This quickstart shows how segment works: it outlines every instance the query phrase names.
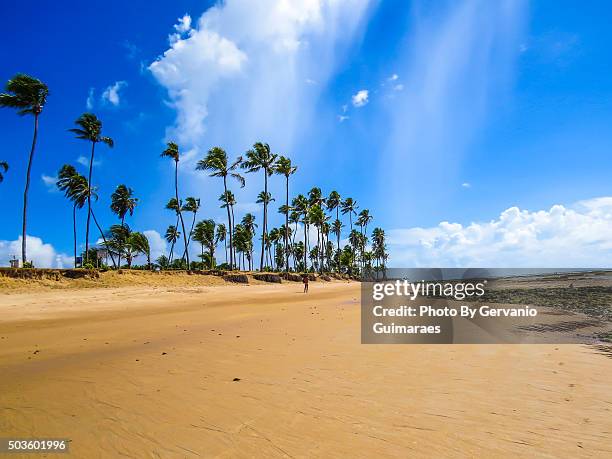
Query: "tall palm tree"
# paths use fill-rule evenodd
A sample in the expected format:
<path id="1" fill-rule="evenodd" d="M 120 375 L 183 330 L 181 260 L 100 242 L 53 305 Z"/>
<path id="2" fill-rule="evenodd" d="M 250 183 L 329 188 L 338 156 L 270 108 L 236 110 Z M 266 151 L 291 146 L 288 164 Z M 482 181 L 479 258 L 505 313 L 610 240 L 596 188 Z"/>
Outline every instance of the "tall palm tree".
<path id="1" fill-rule="evenodd" d="M 30 115 L 34 115 L 34 127 L 32 143 L 28 161 L 23 199 L 22 228 L 22 266 L 26 266 L 27 259 L 26 254 L 27 206 L 31 172 L 38 134 L 38 120 L 45 104 L 49 92 L 46 84 L 35 78 L 24 74 L 17 74 L 6 83 L 6 93 L 0 94 L 0 107 L 4 107 L 17 109 L 17 114 L 21 116 Z M 2 166 L 4 171 L 8 170 L 8 165 L 4 162 Z"/>
<path id="2" fill-rule="evenodd" d="M 236 202 L 235 196 L 231 190 L 228 190 L 220 196 L 219 200 L 223 204 L 219 207 L 228 209 L 229 215 L 230 239 L 230 260 L 236 261 L 235 244 L 233 241 L 233 237 L 232 233 L 236 234 L 235 233 L 235 227 L 234 210 L 234 206 Z M 233 269 L 233 267 L 230 268 Z"/>
<path id="3" fill-rule="evenodd" d="M 206 156 L 197 163 L 196 170 L 211 171 L 210 176 L 215 177 L 220 177 L 223 179 L 224 193 L 227 194 L 227 177 L 229 176 L 237 180 L 240 184 L 241 188 L 245 186 L 245 180 L 241 175 L 235 172 L 236 168 L 241 164 L 243 158 L 239 157 L 233 163 L 229 164 L 227 154 L 221 147 L 214 147 L 208 151 Z M 229 231 L 230 261 L 229 261 L 230 269 L 233 269 L 233 259 L 231 211 L 227 206 L 227 212 Z"/>
<path id="4" fill-rule="evenodd" d="M 64 192 L 65 196 L 73 203 L 73 235 L 74 257 L 74 267 L 77 268 L 77 237 L 76 210 L 81 208 L 86 204 L 89 193 L 89 189 L 86 178 L 77 172 L 77 170 L 71 165 L 65 164 L 58 173 L 58 180 L 56 184 L 59 190 Z"/>
<path id="5" fill-rule="evenodd" d="M 77 127 L 68 130 L 75 134 L 77 139 L 81 139 L 91 142 L 91 151 L 89 163 L 88 181 L 89 187 L 93 189 L 92 180 L 92 174 L 96 144 L 100 142 L 104 143 L 112 148 L 115 142 L 109 137 L 102 136 L 102 123 L 93 113 L 83 113 L 75 122 Z M 85 252 L 86 258 L 86 262 L 88 261 L 89 245 L 89 233 L 91 212 L 91 197 L 87 199 L 88 211 L 86 227 L 86 248 Z"/>
<path id="6" fill-rule="evenodd" d="M 176 226 L 172 225 L 170 225 L 166 231 L 165 236 L 166 241 L 171 244 L 171 247 L 169 255 L 169 262 L 171 263 L 172 261 L 174 246 L 176 242 L 180 236 L 180 232 L 178 231 Z"/>
<path id="7" fill-rule="evenodd" d="M 167 142 L 167 148 L 161 153 L 160 157 L 166 157 L 170 158 L 174 160 L 175 166 L 175 195 L 176 201 L 180 203 L 178 187 L 178 165 L 180 157 L 179 147 L 176 143 L 172 142 Z M 191 269 L 190 268 L 190 263 L 188 249 L 188 244 L 187 240 L 188 236 L 185 231 L 185 227 L 180 204 L 178 207 L 178 216 L 180 221 L 183 234 L 185 254 L 187 263 L 187 270 Z"/>
<path id="8" fill-rule="evenodd" d="M 121 183 L 111 195 L 111 201 L 110 210 L 114 213 L 121 219 L 121 225 L 125 225 L 125 218 L 128 213 L 131 217 L 138 202 L 138 198 L 133 197 L 133 190 L 125 185 Z M 121 266 L 121 262 L 122 250 L 118 250 L 118 265 Z M 129 261 L 127 265 L 131 266 L 131 261 Z M 127 242 L 127 238 L 125 238 L 125 242 Z"/>
<path id="9" fill-rule="evenodd" d="M 3 173 L 5 173 L 8 171 L 9 167 L 9 166 L 8 162 L 4 161 L 0 161 L 0 183 L 2 182 L 4 178 Z"/>
<path id="10" fill-rule="evenodd" d="M 349 197 L 342 201 L 340 205 L 342 214 L 344 215 L 348 213 L 350 222 L 350 227 L 351 233 L 353 229 L 352 220 L 352 216 L 357 214 L 356 210 L 359 208 L 356 201 Z"/>
<path id="11" fill-rule="evenodd" d="M 246 155 L 247 159 L 243 163 L 241 167 L 247 170 L 247 173 L 254 173 L 260 170 L 264 170 L 264 193 L 268 195 L 268 178 L 274 172 L 277 155 L 272 153 L 267 143 L 256 142 L 251 150 L 247 151 Z M 260 270 L 263 270 L 264 260 L 264 255 L 267 230 L 267 203 L 264 202 L 263 210 L 262 239 L 260 263 Z"/>
<path id="12" fill-rule="evenodd" d="M 336 211 L 336 221 L 339 221 L 339 215 L 340 205 L 342 201 L 340 195 L 337 191 L 333 190 L 330 194 L 326 201 L 326 205 L 327 209 L 331 212 Z M 341 229 L 342 227 L 340 223 L 340 228 L 338 232 L 335 231 L 337 224 L 334 221 L 333 232 L 337 237 L 337 250 L 340 250 L 340 241 Z"/>
<path id="13" fill-rule="evenodd" d="M 200 199 L 193 197 L 185 197 L 185 203 L 182 207 L 182 211 L 189 212 L 193 212 L 193 217 L 191 227 L 189 233 L 187 237 L 187 247 L 189 245 L 194 228 L 196 219 L 197 213 L 200 208 Z"/>
<path id="14" fill-rule="evenodd" d="M 251 264 L 253 256 L 253 245 L 252 241 L 255 234 L 255 229 L 258 225 L 255 222 L 255 217 L 252 213 L 247 213 L 242 217 L 241 223 L 245 229 L 248 233 L 249 237 L 247 242 L 249 246 L 248 258 L 249 264 L 249 270 L 253 269 L 252 268 Z"/>
<path id="15" fill-rule="evenodd" d="M 265 210 L 270 203 L 275 200 L 272 198 L 271 193 L 266 191 L 262 191 L 257 195 L 256 203 L 263 204 Z M 264 251 L 264 247 L 268 248 L 267 242 L 268 234 L 266 230 L 262 234 L 262 241 L 266 242 L 262 248 Z M 266 264 L 267 266 L 269 256 L 266 253 Z M 264 218 L 266 214 L 266 212 L 264 209 Z M 259 270 L 263 270 L 261 265 Z"/>
<path id="16" fill-rule="evenodd" d="M 278 174 L 284 175 L 286 179 L 286 202 L 284 211 L 285 217 L 284 247 L 286 262 L 285 268 L 287 273 L 289 272 L 289 210 L 290 212 L 289 203 L 289 177 L 297 171 L 297 167 L 292 165 L 291 160 L 284 156 L 280 156 L 277 161 L 275 171 Z"/>
<path id="17" fill-rule="evenodd" d="M 304 195 L 300 194 L 292 200 L 292 206 L 300 217 L 302 218 L 302 222 L 304 226 L 304 249 L 303 253 L 304 265 L 304 271 L 307 271 L 307 266 L 308 244 L 307 240 L 308 230 L 308 212 L 309 206 L 308 199 Z"/>

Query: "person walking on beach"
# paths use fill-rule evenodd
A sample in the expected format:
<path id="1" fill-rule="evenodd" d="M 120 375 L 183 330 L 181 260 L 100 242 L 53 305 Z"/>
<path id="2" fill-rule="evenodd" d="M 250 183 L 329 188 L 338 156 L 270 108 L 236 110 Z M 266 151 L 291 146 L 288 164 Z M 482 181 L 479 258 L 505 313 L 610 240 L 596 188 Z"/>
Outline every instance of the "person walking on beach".
<path id="1" fill-rule="evenodd" d="M 304 290 L 303 294 L 308 292 L 309 281 L 308 276 L 307 274 L 303 276 Z"/>

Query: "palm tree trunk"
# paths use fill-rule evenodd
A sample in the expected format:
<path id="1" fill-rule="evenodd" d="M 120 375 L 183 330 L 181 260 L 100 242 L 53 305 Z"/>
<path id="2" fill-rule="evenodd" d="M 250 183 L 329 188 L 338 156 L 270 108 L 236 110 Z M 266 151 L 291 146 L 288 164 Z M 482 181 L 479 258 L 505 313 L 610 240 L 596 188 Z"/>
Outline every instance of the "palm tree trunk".
<path id="1" fill-rule="evenodd" d="M 285 227 L 285 247 L 286 269 L 286 273 L 289 273 L 289 258 L 288 243 L 289 235 L 288 233 L 289 229 L 288 225 L 289 209 L 289 176 L 286 176 L 286 205 L 285 212 L 286 210 Z"/>
<path id="2" fill-rule="evenodd" d="M 89 247 L 89 239 L 90 219 L 92 211 L 91 210 L 91 206 L 92 172 L 93 165 L 95 152 L 95 143 L 97 142 L 92 142 L 92 148 L 90 158 L 88 178 L 88 184 L 90 191 L 87 198 L 88 210 L 87 220 L 86 227 L 86 240 L 85 261 L 87 264 L 89 255 L 88 251 Z"/>
<path id="3" fill-rule="evenodd" d="M 190 263 L 188 249 L 188 236 L 185 231 L 185 227 L 180 205 L 178 189 L 178 161 L 175 161 L 175 195 L 177 202 L 177 209 L 183 233 L 184 244 L 185 248 L 185 252 L 184 256 L 186 256 L 187 266 L 187 271 L 191 270 L 190 269 Z"/>
<path id="4" fill-rule="evenodd" d="M 233 260 L 232 249 L 233 245 L 232 232 L 232 223 L 229 205 L 227 201 L 227 189 L 226 176 L 223 176 L 224 189 L 226 200 L 226 207 L 228 220 L 229 230 L 229 251 L 230 257 L 229 262 L 230 270 L 233 270 Z M 227 262 L 227 248 L 226 250 L 226 264 Z"/>
<path id="5" fill-rule="evenodd" d="M 108 253 L 109 253 L 114 267 L 117 268 L 117 264 L 115 262 L 112 252 L 109 248 L 108 243 L 106 239 L 103 231 L 97 220 L 93 211 L 91 211 L 91 215 L 94 220 L 94 222 L 98 229 L 104 242 L 106 248 Z"/>
<path id="6" fill-rule="evenodd" d="M 74 268 L 77 268 L 77 238 L 76 217 L 76 205 L 77 204 L 73 205 L 73 236 L 74 256 Z"/>
<path id="7" fill-rule="evenodd" d="M 22 226 L 22 266 L 25 266 L 27 259 L 26 253 L 27 239 L 27 214 L 28 194 L 30 182 L 31 171 L 38 133 L 38 120 L 39 114 L 35 113 L 33 137 L 26 175 L 26 182 L 24 190 L 23 203 Z"/>
<path id="8" fill-rule="evenodd" d="M 230 227 L 232 232 L 234 231 L 235 225 L 233 206 L 228 205 L 228 209 L 230 213 L 231 217 L 231 223 Z M 235 264 L 236 262 L 236 247 L 230 244 L 230 250 L 232 258 Z"/>
<path id="9" fill-rule="evenodd" d="M 263 216 L 263 229 L 261 250 L 260 265 L 260 271 L 264 270 L 263 269 L 264 261 L 264 255 L 266 238 L 267 218 L 267 188 L 268 190 L 267 181 L 267 171 L 264 167 L 264 200 L 263 205 L 264 203 Z"/>
<path id="10" fill-rule="evenodd" d="M 307 245 L 307 238 L 308 226 L 305 220 L 304 223 L 304 270 L 306 273 L 307 269 L 307 258 L 308 254 Z"/>

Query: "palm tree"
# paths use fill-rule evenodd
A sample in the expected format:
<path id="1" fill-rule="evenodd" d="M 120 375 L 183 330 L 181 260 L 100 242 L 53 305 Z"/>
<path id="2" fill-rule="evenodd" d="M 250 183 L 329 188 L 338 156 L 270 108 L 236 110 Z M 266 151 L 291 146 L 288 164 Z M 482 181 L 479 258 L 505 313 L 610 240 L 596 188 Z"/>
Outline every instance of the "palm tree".
<path id="1" fill-rule="evenodd" d="M 255 217 L 252 213 L 247 213 L 242 217 L 241 223 L 247 232 L 248 232 L 249 238 L 248 244 L 250 249 L 248 253 L 249 266 L 249 270 L 253 269 L 252 268 L 251 264 L 253 256 L 253 245 L 252 241 L 255 233 L 255 229 L 258 225 L 255 222 Z"/>
<path id="2" fill-rule="evenodd" d="M 112 148 L 115 142 L 109 137 L 102 136 L 102 122 L 94 114 L 88 113 L 83 113 L 74 123 L 79 127 L 68 130 L 75 134 L 77 139 L 87 140 L 91 142 L 91 151 L 89 163 L 88 183 L 90 188 L 93 188 L 92 181 L 92 173 L 96 144 L 100 142 L 104 143 Z M 88 211 L 86 229 L 86 248 L 85 252 L 86 258 L 86 262 L 88 261 L 89 245 L 89 233 L 91 212 L 91 197 L 89 197 L 87 202 L 88 206 Z"/>
<path id="3" fill-rule="evenodd" d="M 333 190 L 330 194 L 326 201 L 326 205 L 327 209 L 331 212 L 336 211 L 336 221 L 339 221 L 339 215 L 340 205 L 342 201 L 340 195 L 337 191 Z M 333 230 L 332 230 L 337 237 L 337 249 L 340 250 L 340 238 L 342 225 L 340 223 L 340 230 L 337 232 L 335 231 L 336 227 L 336 223 L 334 222 Z"/>
<path id="4" fill-rule="evenodd" d="M 167 148 L 161 153 L 160 157 L 166 157 L 170 158 L 174 160 L 175 166 L 175 197 L 177 202 L 180 203 L 179 194 L 178 189 L 178 165 L 180 154 L 179 149 L 177 144 L 173 142 L 167 142 Z M 183 234 L 185 253 L 187 264 L 187 271 L 190 267 L 189 255 L 188 250 L 188 242 L 187 240 L 188 236 L 185 231 L 185 227 L 184 222 L 181 211 L 181 207 L 180 204 L 177 208 L 178 216 L 180 221 Z"/>
<path id="5" fill-rule="evenodd" d="M 277 155 L 271 153 L 269 145 L 265 143 L 258 142 L 253 145 L 253 149 L 246 152 L 247 159 L 243 163 L 241 167 L 247 170 L 247 173 L 253 173 L 263 169 L 264 173 L 264 194 L 268 196 L 268 178 L 274 172 Z M 267 230 L 267 203 L 264 202 L 263 212 L 262 239 L 260 263 L 260 270 L 263 270 L 264 260 L 264 254 Z"/>
<path id="6" fill-rule="evenodd" d="M 133 190 L 125 185 L 121 184 L 116 189 L 111 196 L 111 201 L 110 210 L 114 213 L 121 219 L 121 223 L 124 224 L 125 217 L 128 213 L 132 217 L 135 207 L 137 206 L 139 199 L 133 196 Z"/>
<path id="7" fill-rule="evenodd" d="M 270 192 L 262 191 L 257 195 L 256 203 L 263 204 L 264 209 L 268 209 L 267 208 L 268 204 L 275 200 L 272 197 Z M 268 236 L 267 232 L 264 231 L 262 234 L 262 241 L 265 241 L 266 243 L 264 246 L 267 247 L 267 241 L 266 240 Z M 266 254 L 266 266 L 269 258 Z M 266 211 L 264 210 L 264 216 L 266 215 Z M 259 268 L 262 270 L 262 267 Z M 263 246 L 262 250 L 264 250 Z"/>
<path id="8" fill-rule="evenodd" d="M 353 199 L 349 197 L 340 203 L 342 215 L 349 214 L 350 224 L 350 230 L 352 231 L 353 230 L 352 219 L 353 214 L 357 215 L 356 214 L 356 211 L 358 208 L 357 202 L 353 200 Z"/>
<path id="9" fill-rule="evenodd" d="M 133 196 L 133 190 L 125 185 L 121 184 L 116 189 L 111 196 L 111 201 L 110 210 L 114 213 L 121 219 L 121 225 L 125 225 L 125 219 L 126 213 L 133 217 L 133 212 L 139 200 Z M 121 257 L 122 253 L 121 249 L 118 253 L 118 265 L 121 266 Z M 131 261 L 129 261 L 127 265 L 131 265 Z"/>
<path id="10" fill-rule="evenodd" d="M 189 245 L 194 227 L 197 213 L 200 207 L 200 199 L 193 197 L 185 197 L 185 203 L 182 207 L 182 210 L 186 212 L 193 212 L 193 217 L 191 226 L 190 231 L 187 237 L 187 247 Z"/>
<path id="11" fill-rule="evenodd" d="M 201 253 L 202 265 L 204 262 L 204 246 L 209 250 L 209 255 L 210 269 L 214 269 L 215 260 L 214 253 L 216 245 L 219 239 L 218 240 L 219 232 L 215 233 L 215 222 L 211 219 L 198 222 L 194 230 L 193 239 L 201 244 Z"/>
<path id="12" fill-rule="evenodd" d="M 176 226 L 172 225 L 170 225 L 166 231 L 165 236 L 166 241 L 170 243 L 171 247 L 169 257 L 169 263 L 173 262 L 172 261 L 174 245 L 180 236 L 180 232 L 178 231 Z"/>
<path id="13" fill-rule="evenodd" d="M 304 195 L 300 194 L 292 200 L 292 206 L 301 218 L 304 226 L 304 249 L 303 253 L 304 261 L 304 271 L 307 271 L 307 264 L 308 244 L 307 240 L 308 230 L 308 207 L 309 209 L 308 199 Z"/>
<path id="14" fill-rule="evenodd" d="M 58 180 L 56 184 L 59 190 L 64 192 L 65 196 L 73 203 L 73 234 L 74 256 L 74 267 L 77 268 L 77 235 L 76 214 L 76 210 L 82 208 L 87 201 L 89 188 L 85 177 L 78 173 L 73 166 L 67 164 L 62 167 L 58 173 Z"/>
<path id="15" fill-rule="evenodd" d="M 2 182 L 4 178 L 3 173 L 5 173 L 7 172 L 9 168 L 9 164 L 5 161 L 0 161 L 0 183 Z"/>
<path id="16" fill-rule="evenodd" d="M 138 232 L 132 232 L 129 236 L 126 245 L 126 250 L 128 263 L 128 267 L 131 268 L 131 264 L 133 256 L 133 254 L 142 254 L 146 255 L 147 259 L 147 265 L 149 269 L 151 268 L 150 251 L 150 245 L 148 239 L 144 233 Z"/>
<path id="17" fill-rule="evenodd" d="M 373 219 L 372 215 L 370 214 L 368 209 L 363 209 L 359 214 L 358 218 L 357 223 L 360 227 L 364 229 L 363 233 L 367 235 L 367 227 L 368 225 Z"/>
<path id="18" fill-rule="evenodd" d="M 227 179 L 228 175 L 237 180 L 240 184 L 241 188 L 245 186 L 245 180 L 241 175 L 235 172 L 236 168 L 241 164 L 243 158 L 239 157 L 232 164 L 228 164 L 228 160 L 227 153 L 221 147 L 214 147 L 208 151 L 206 156 L 197 163 L 196 170 L 211 171 L 210 176 L 223 178 L 224 194 L 228 193 L 227 184 Z M 229 259 L 230 269 L 233 269 L 233 249 L 231 212 L 229 207 L 227 207 L 227 212 L 229 232 L 230 260 Z"/>
<path id="19" fill-rule="evenodd" d="M 17 109 L 17 114 L 21 116 L 30 115 L 34 115 L 34 127 L 32 143 L 28 162 L 24 192 L 23 202 L 22 225 L 22 266 L 26 266 L 26 242 L 28 193 L 29 189 L 32 164 L 36 146 L 38 131 L 38 120 L 45 104 L 49 92 L 47 85 L 35 78 L 24 74 L 17 74 L 6 83 L 6 93 L 0 94 L 0 107 L 4 107 Z M 2 162 L 2 168 L 6 172 L 8 169 L 8 164 Z"/>
<path id="20" fill-rule="evenodd" d="M 286 179 L 286 202 L 284 211 L 285 217 L 285 222 L 284 245 L 286 261 L 286 272 L 289 273 L 289 210 L 290 212 L 289 203 L 289 177 L 297 171 L 297 167 L 292 165 L 291 160 L 284 156 L 280 156 L 277 161 L 275 171 L 278 174 L 284 175 Z"/>
<path id="21" fill-rule="evenodd" d="M 219 200 L 223 204 L 219 207 L 228 209 L 229 215 L 230 239 L 230 260 L 236 261 L 235 258 L 235 245 L 233 242 L 233 237 L 232 233 L 235 233 L 235 224 L 234 211 L 233 209 L 236 202 L 235 196 L 231 190 L 228 190 L 220 196 Z M 229 267 L 232 269 L 234 267 Z"/>

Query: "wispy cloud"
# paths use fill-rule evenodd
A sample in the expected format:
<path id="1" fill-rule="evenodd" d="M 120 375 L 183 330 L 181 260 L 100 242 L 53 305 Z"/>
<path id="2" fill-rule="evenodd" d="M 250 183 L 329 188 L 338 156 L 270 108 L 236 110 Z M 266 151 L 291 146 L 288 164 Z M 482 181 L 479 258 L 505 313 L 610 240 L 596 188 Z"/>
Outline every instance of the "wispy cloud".
<path id="1" fill-rule="evenodd" d="M 451 192 L 454 174 L 458 174 L 458 166 L 474 138 L 484 130 L 495 93 L 495 102 L 510 96 L 520 44 L 524 41 L 524 27 L 526 20 L 526 5 L 524 1 L 503 0 L 498 2 L 466 1 L 445 3 L 435 7 L 435 21 L 425 14 L 413 15 L 414 25 L 409 27 L 395 66 L 398 78 L 393 77 L 394 87 L 393 102 L 385 105 L 389 122 L 386 139 L 380 158 L 380 181 L 386 185 L 379 189 L 391 207 L 401 207 L 406 199 L 417 199 L 426 192 L 430 201 L 443 200 L 447 192 Z"/>
<path id="2" fill-rule="evenodd" d="M 86 100 L 86 106 L 87 110 L 91 110 L 94 108 L 95 100 L 95 90 L 94 88 L 90 88 L 88 94 L 88 96 Z"/>
<path id="3" fill-rule="evenodd" d="M 103 92 L 101 98 L 104 103 L 107 103 L 117 108 L 121 103 L 121 96 L 120 91 L 126 87 L 127 87 L 127 82 L 123 81 L 118 81 L 113 84 L 107 87 Z"/>

